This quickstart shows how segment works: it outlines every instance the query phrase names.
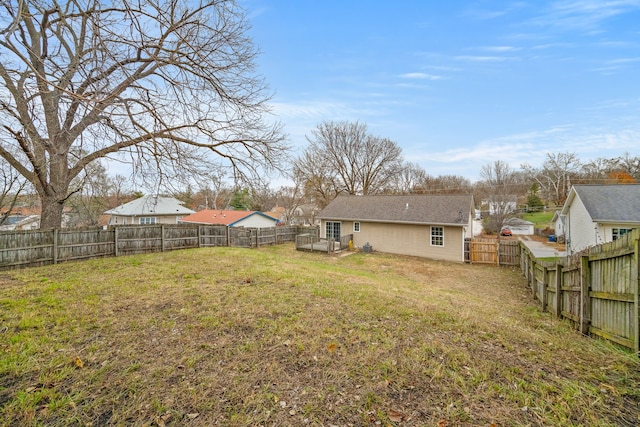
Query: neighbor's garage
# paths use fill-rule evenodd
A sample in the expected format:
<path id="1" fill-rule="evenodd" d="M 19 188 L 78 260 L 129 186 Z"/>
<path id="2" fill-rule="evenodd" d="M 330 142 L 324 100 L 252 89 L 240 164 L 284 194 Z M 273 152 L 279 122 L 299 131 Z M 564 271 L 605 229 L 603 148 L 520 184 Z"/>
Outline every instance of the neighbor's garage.
<path id="1" fill-rule="evenodd" d="M 505 226 L 509 227 L 514 235 L 534 235 L 534 223 L 532 222 L 517 218 L 512 218 L 505 221 Z"/>

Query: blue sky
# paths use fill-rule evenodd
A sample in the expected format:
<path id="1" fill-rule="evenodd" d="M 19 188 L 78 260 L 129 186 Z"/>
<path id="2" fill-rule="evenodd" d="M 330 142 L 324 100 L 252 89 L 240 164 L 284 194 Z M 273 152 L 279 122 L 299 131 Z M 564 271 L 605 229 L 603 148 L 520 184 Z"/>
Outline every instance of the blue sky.
<path id="1" fill-rule="evenodd" d="M 616 157 L 626 152 L 640 156 L 640 0 L 476 1 L 401 0 L 397 1 L 331 0 L 243 0 L 239 3 L 246 9 L 253 28 L 250 33 L 261 52 L 257 65 L 274 93 L 272 103 L 277 119 L 283 123 L 298 154 L 308 145 L 305 138 L 320 121 L 359 121 L 368 125 L 370 133 L 392 139 L 402 147 L 405 160 L 418 163 L 431 175 L 455 174 L 477 181 L 482 166 L 501 159 L 517 170 L 524 163 L 539 167 L 547 153 L 575 152 L 583 162 L 599 157 Z"/>

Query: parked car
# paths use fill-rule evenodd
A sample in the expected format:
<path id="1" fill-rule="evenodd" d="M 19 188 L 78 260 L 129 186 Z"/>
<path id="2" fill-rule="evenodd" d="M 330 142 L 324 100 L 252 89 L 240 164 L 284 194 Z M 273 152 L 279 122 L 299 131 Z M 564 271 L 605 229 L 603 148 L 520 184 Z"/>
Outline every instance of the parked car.
<path id="1" fill-rule="evenodd" d="M 504 228 L 503 226 L 500 232 L 500 235 L 503 236 L 512 236 L 512 230 L 508 227 L 505 226 Z"/>

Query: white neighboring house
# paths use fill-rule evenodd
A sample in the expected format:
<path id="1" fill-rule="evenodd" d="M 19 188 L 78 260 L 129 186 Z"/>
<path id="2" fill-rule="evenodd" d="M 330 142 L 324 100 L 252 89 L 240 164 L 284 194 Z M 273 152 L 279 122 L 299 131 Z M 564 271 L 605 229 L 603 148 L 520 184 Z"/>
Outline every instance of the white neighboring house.
<path id="1" fill-rule="evenodd" d="M 566 216 L 561 213 L 561 211 L 556 211 L 553 217 L 551 222 L 554 224 L 554 234 L 559 237 L 564 237 L 565 235 L 565 222 Z"/>
<path id="2" fill-rule="evenodd" d="M 150 196 L 144 196 L 104 212 L 106 215 L 110 215 L 109 225 L 134 225 L 157 224 L 177 224 L 179 220 L 185 216 L 195 213 L 196 212 L 183 206 L 184 203 L 172 197 Z"/>
<path id="3" fill-rule="evenodd" d="M 508 215 L 516 212 L 517 208 L 517 195 L 507 195 L 503 196 L 499 195 L 493 195 L 488 198 L 482 201 L 482 206 L 488 206 L 489 215 Z"/>
<path id="4" fill-rule="evenodd" d="M 573 254 L 589 247 L 613 241 L 624 235 L 634 228 L 640 227 L 640 184 L 620 184 L 616 185 L 574 185 L 570 191 L 560 214 L 565 216 L 565 236 L 568 255 Z"/>
<path id="5" fill-rule="evenodd" d="M 226 225 L 232 227 L 265 228 L 273 227 L 277 225 L 279 221 L 275 218 L 258 211 L 217 210 L 203 210 L 184 217 L 180 221 L 180 223 L 188 223 L 214 225 Z"/>

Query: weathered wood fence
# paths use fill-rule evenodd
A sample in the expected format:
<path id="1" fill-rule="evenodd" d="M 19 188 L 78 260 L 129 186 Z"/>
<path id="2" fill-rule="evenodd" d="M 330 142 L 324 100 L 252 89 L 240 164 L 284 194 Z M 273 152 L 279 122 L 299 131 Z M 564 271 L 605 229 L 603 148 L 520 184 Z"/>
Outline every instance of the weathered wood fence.
<path id="1" fill-rule="evenodd" d="M 297 235 L 309 232 L 309 227 L 285 226 L 266 228 L 245 228 L 188 224 L 159 224 L 155 225 L 124 225 L 112 227 L 108 229 L 60 229 L 7 232 L 0 232 L 0 270 L 30 266 L 53 264 L 65 261 L 182 249 L 217 246 L 230 246 L 250 248 L 278 244 L 295 240 Z"/>
<path id="2" fill-rule="evenodd" d="M 585 334 L 597 335 L 640 353 L 640 314 L 639 309 L 640 275 L 640 229 L 636 229 L 614 242 L 593 247 L 571 257 L 559 259 L 556 263 L 537 261 L 523 244 L 521 247 L 521 266 L 534 298 L 540 301 L 543 310 L 552 312 L 556 317 L 570 319 L 578 330 Z"/>
<path id="3" fill-rule="evenodd" d="M 519 242 L 515 240 L 481 239 L 476 238 L 474 239 L 465 239 L 465 262 L 479 264 L 508 265 L 516 266 L 520 265 L 520 249 Z"/>

